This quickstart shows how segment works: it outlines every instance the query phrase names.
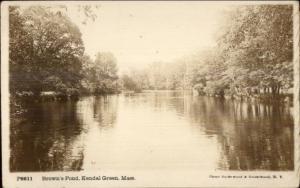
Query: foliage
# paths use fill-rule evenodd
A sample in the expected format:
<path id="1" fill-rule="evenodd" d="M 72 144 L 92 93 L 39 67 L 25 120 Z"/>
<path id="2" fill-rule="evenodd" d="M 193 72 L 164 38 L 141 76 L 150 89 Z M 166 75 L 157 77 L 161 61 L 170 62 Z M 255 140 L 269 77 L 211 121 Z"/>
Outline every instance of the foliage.
<path id="1" fill-rule="evenodd" d="M 65 6 L 52 7 L 42 6 L 30 6 L 26 8 L 22 7 L 11 6 L 9 9 L 9 40 L 10 90 L 12 94 L 27 92 L 33 92 L 35 96 L 40 94 L 45 91 L 53 91 L 69 95 L 79 94 L 79 92 L 96 93 L 111 93 L 116 90 L 117 70 L 116 60 L 111 53 L 98 53 L 95 61 L 92 61 L 88 56 L 84 55 L 84 47 L 79 28 L 68 18 Z M 87 18 L 96 19 L 90 8 L 84 6 L 78 8 L 82 9 Z"/>
<path id="2" fill-rule="evenodd" d="M 67 94 L 80 92 L 98 94 L 119 92 L 120 89 L 139 91 L 147 89 L 194 89 L 199 90 L 201 94 L 213 95 L 248 96 L 261 93 L 277 96 L 293 87 L 293 34 L 292 5 L 249 5 L 233 7 L 224 17 L 224 21 L 220 25 L 216 46 L 192 55 L 183 57 L 173 62 L 155 62 L 141 70 L 133 69 L 118 78 L 117 60 L 111 52 L 98 52 L 94 60 L 84 54 L 84 47 L 79 29 L 67 16 L 67 6 L 54 7 L 46 7 L 34 6 L 23 9 L 12 5 L 9 9 L 9 38 L 10 90 L 15 93 L 32 92 L 36 95 L 44 91 L 54 91 Z M 90 6 L 83 6 L 78 8 L 83 12 L 86 18 L 94 20 L 96 16 Z"/>
<path id="3" fill-rule="evenodd" d="M 172 63 L 153 63 L 139 73 L 129 74 L 132 80 L 144 80 L 143 84 L 136 83 L 140 88 L 147 89 L 189 89 L 193 87 L 201 94 L 224 96 L 225 95 L 250 96 L 259 93 L 271 93 L 275 96 L 286 91 L 293 86 L 292 82 L 293 78 L 293 66 L 292 62 L 293 50 L 292 35 L 293 37 L 292 6 L 288 5 L 248 5 L 233 7 L 230 11 L 225 14 L 224 22 L 220 24 L 219 32 L 217 35 L 217 46 L 211 48 L 189 56 L 184 57 Z M 136 76 L 144 72 L 146 77 Z"/>
<path id="4" fill-rule="evenodd" d="M 280 91 L 285 91 L 293 86 L 292 82 L 293 78 L 293 66 L 292 62 L 293 48 L 292 37 L 293 33 L 292 12 L 292 6 L 286 5 L 249 5 L 245 6 L 240 6 L 232 8 L 226 15 L 217 35 L 217 46 L 198 54 L 198 60 L 193 60 L 194 64 L 192 76 L 192 84 L 202 91 L 204 86 L 204 91 L 209 95 L 252 95 L 256 93 L 271 93 L 275 96 L 280 94 Z"/>
<path id="5" fill-rule="evenodd" d="M 117 68 L 116 59 L 113 55 L 113 54 L 106 52 L 102 52 L 97 53 L 95 61 L 92 61 L 89 56 L 86 55 L 82 57 L 83 68 L 82 73 L 83 71 L 83 76 L 82 83 L 84 90 L 88 93 L 100 94 L 107 93 L 111 93 L 118 92 L 118 87 L 119 87 L 117 82 L 118 78 L 117 73 Z"/>
<path id="6" fill-rule="evenodd" d="M 18 90 L 31 89 L 37 94 L 45 90 L 57 89 L 58 90 L 63 90 L 67 87 L 79 88 L 80 75 L 78 73 L 81 68 L 81 64 L 79 58 L 83 53 L 84 49 L 80 31 L 67 17 L 61 14 L 54 13 L 42 7 L 30 7 L 23 11 L 21 16 L 18 8 L 14 7 L 10 9 L 10 60 L 11 89 Z M 52 86 L 56 83 L 61 86 Z M 16 54 L 15 51 L 22 51 Z M 23 50 L 16 50 L 21 48 Z"/>
<path id="7" fill-rule="evenodd" d="M 224 58 L 224 64 L 229 68 L 226 75 L 229 75 L 233 86 L 244 90 L 250 88 L 265 89 L 270 88 L 273 94 L 279 94 L 280 89 L 292 87 L 292 81 L 293 37 L 292 6 L 288 5 L 259 5 L 255 6 L 241 6 L 231 11 L 227 16 L 228 21 L 224 25 L 218 38 L 218 46 L 221 50 L 220 56 Z"/>
<path id="8" fill-rule="evenodd" d="M 138 83 L 134 80 L 132 79 L 134 78 L 130 77 L 126 74 L 125 74 L 121 77 L 123 89 L 133 91 L 138 92 L 142 89 L 138 86 Z"/>

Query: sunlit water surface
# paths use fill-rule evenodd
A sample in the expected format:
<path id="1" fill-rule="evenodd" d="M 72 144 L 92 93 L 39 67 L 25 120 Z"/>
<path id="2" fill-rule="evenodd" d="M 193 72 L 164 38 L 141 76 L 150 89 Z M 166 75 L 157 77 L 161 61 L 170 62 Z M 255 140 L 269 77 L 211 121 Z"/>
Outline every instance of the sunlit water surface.
<path id="1" fill-rule="evenodd" d="M 30 103 L 25 105 L 27 111 L 19 119 L 12 121 L 11 127 L 10 146 L 11 150 L 10 165 L 11 171 L 50 171 L 59 170 L 63 171 L 76 170 L 119 170 L 132 169 L 143 170 L 152 169 L 161 170 L 168 169 L 197 170 L 201 171 L 212 170 L 293 170 L 293 124 L 292 109 L 283 105 L 269 105 L 257 103 L 246 103 L 209 97 L 194 97 L 188 92 L 176 91 L 178 92 L 154 92 L 135 94 L 127 94 L 93 97 L 83 97 L 79 101 Z"/>

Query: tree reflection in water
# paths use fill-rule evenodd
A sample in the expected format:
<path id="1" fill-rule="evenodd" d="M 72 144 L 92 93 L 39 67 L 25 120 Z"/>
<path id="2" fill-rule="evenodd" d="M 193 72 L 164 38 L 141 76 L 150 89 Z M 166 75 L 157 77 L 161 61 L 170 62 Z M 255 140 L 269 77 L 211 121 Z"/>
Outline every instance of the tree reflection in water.
<path id="1" fill-rule="evenodd" d="M 82 98 L 77 102 L 58 102 L 24 103 L 23 107 L 28 110 L 20 117 L 11 119 L 10 136 L 10 146 L 11 150 L 10 163 L 10 170 L 14 172 L 19 171 L 59 171 L 124 168 L 181 168 L 207 170 L 219 169 L 224 170 L 293 170 L 293 146 L 293 118 L 289 108 L 282 105 L 270 105 L 258 103 L 250 103 L 207 97 L 194 97 L 188 92 L 152 92 L 146 93 Z"/>
<path id="2" fill-rule="evenodd" d="M 190 117 L 194 124 L 198 123 L 199 127 L 203 128 L 207 135 L 217 135 L 221 148 L 221 157 L 219 163 L 219 169 L 240 170 L 293 170 L 294 159 L 293 147 L 294 149 L 293 134 L 293 118 L 288 107 L 277 105 L 270 105 L 258 103 L 249 103 L 229 100 L 225 100 L 206 97 L 201 98 L 193 98 L 191 104 Z"/>
<path id="3" fill-rule="evenodd" d="M 20 119 L 12 121 L 11 126 L 11 132 L 10 145 L 11 149 L 10 166 L 10 171 L 41 171 L 70 170 L 80 170 L 82 165 L 84 146 L 83 148 L 82 136 L 83 126 L 78 120 L 76 112 L 76 104 L 70 101 L 65 103 L 55 102 L 31 103 L 23 104 L 27 111 Z"/>

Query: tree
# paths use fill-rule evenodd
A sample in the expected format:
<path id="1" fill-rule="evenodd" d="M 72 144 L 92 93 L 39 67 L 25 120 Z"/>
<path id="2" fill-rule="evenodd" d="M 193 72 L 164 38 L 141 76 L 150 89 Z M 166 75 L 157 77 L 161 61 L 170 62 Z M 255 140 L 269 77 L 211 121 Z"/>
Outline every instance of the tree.
<path id="1" fill-rule="evenodd" d="M 86 54 L 82 56 L 80 61 L 81 61 L 82 66 L 81 73 L 82 77 L 83 77 L 81 81 L 82 91 L 82 92 L 87 94 L 91 93 L 95 93 L 97 85 L 97 81 L 98 83 L 95 67 L 95 62 Z"/>
<path id="2" fill-rule="evenodd" d="M 126 74 L 122 75 L 121 79 L 123 84 L 123 88 L 126 90 L 140 91 L 140 88 L 139 88 L 137 83 L 136 83 L 132 77 L 130 77 Z"/>
<path id="3" fill-rule="evenodd" d="M 80 81 L 81 77 L 79 73 L 81 68 L 80 57 L 83 55 L 84 49 L 80 31 L 76 25 L 72 23 L 68 17 L 60 12 L 52 12 L 49 8 L 37 6 L 33 6 L 21 11 L 16 7 L 12 7 L 10 10 L 10 63 L 11 67 L 10 71 L 11 76 L 11 88 L 18 90 L 28 89 L 39 95 L 40 91 L 51 90 L 66 92 L 68 89 L 73 88 L 78 89 L 80 85 Z M 12 51 L 18 48 L 22 48 L 21 53 L 15 55 Z M 23 80 L 17 78 L 20 73 L 22 74 Z"/>
<path id="4" fill-rule="evenodd" d="M 32 81 L 30 74 L 30 69 L 28 66 L 32 59 L 32 52 L 30 36 L 24 28 L 24 23 L 25 21 L 20 14 L 19 7 L 14 6 L 10 6 L 9 9 L 9 61 L 10 69 L 9 67 L 10 72 L 9 77 L 10 75 L 10 91 L 27 91 L 30 89 L 30 85 L 32 85 L 31 81 Z"/>
<path id="5" fill-rule="evenodd" d="M 292 73 L 292 56 L 293 50 L 292 37 L 293 33 L 292 10 L 292 5 L 261 5 L 251 6 L 241 6 L 231 11 L 227 16 L 227 22 L 223 25 L 220 36 L 218 38 L 218 47 L 223 50 L 221 53 L 225 60 L 225 62 L 231 70 L 231 77 L 233 85 L 238 86 L 243 89 L 254 88 L 264 89 L 266 92 L 270 88 L 273 94 L 279 94 L 280 89 L 284 87 L 291 87 Z"/>
<path id="6" fill-rule="evenodd" d="M 95 92 L 98 93 L 112 93 L 117 91 L 117 86 L 118 88 L 117 81 L 118 78 L 117 73 L 118 69 L 117 68 L 117 61 L 113 54 L 109 52 L 97 52 L 96 57 L 93 65 L 95 80 L 94 79 L 95 85 Z"/>

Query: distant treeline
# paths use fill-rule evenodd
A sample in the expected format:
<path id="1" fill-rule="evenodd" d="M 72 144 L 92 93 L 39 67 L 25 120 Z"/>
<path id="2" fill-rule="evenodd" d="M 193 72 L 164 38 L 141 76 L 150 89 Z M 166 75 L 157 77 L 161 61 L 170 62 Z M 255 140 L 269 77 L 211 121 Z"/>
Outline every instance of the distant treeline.
<path id="1" fill-rule="evenodd" d="M 216 35 L 217 45 L 211 48 L 189 56 L 184 57 L 176 62 L 168 63 L 164 63 L 160 62 L 151 64 L 145 70 L 133 70 L 123 75 L 122 79 L 128 89 L 132 89 L 137 91 L 145 89 L 193 89 L 198 95 L 223 96 L 236 98 L 249 97 L 268 97 L 272 96 L 277 97 L 290 92 L 293 85 L 293 7 L 290 5 L 250 5 L 246 6 L 237 6 L 226 12 L 223 20 Z"/>

